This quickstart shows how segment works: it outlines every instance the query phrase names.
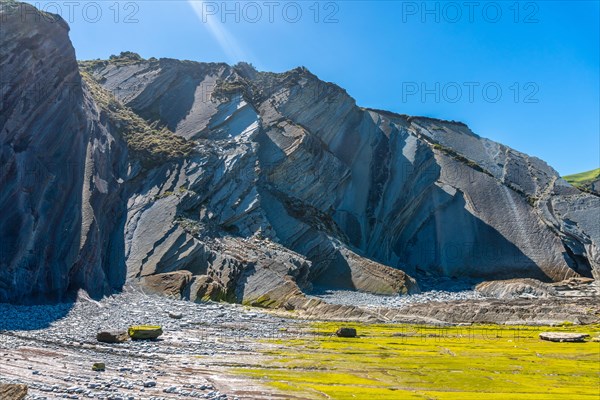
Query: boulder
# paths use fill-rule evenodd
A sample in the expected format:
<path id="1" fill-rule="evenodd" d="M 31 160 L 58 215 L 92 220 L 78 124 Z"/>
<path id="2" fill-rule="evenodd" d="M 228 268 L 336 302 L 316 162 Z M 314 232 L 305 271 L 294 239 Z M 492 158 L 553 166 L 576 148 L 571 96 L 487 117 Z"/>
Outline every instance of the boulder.
<path id="1" fill-rule="evenodd" d="M 176 319 L 182 319 L 183 316 L 182 313 L 176 312 L 168 312 L 168 316 L 171 318 Z"/>
<path id="2" fill-rule="evenodd" d="M 94 363 L 92 366 L 92 370 L 95 371 L 105 371 L 105 363 L 97 362 L 99 363 Z"/>
<path id="3" fill-rule="evenodd" d="M 557 342 L 584 342 L 586 338 L 590 336 L 587 334 L 577 333 L 555 332 L 544 332 L 539 334 L 540 339 L 548 341 Z"/>
<path id="4" fill-rule="evenodd" d="M 0 384 L 0 399 L 5 400 L 20 400 L 25 398 L 28 392 L 28 388 L 27 385 L 21 384 Z"/>
<path id="5" fill-rule="evenodd" d="M 121 343 L 126 341 L 130 338 L 126 331 L 101 331 L 97 333 L 97 341 L 105 343 Z"/>
<path id="6" fill-rule="evenodd" d="M 145 289 L 150 293 L 161 294 L 169 297 L 178 298 L 182 298 L 185 289 L 192 279 L 192 273 L 188 271 L 176 271 L 174 272 L 164 273 L 143 277 L 140 282 Z"/>
<path id="7" fill-rule="evenodd" d="M 132 326 L 128 328 L 128 333 L 132 340 L 149 340 L 157 338 L 163 334 L 162 328 L 160 326 L 146 325 L 140 325 L 138 326 Z"/>
<path id="8" fill-rule="evenodd" d="M 353 338 L 357 336 L 357 332 L 355 328 L 341 327 L 336 332 L 336 336 L 346 338 Z"/>

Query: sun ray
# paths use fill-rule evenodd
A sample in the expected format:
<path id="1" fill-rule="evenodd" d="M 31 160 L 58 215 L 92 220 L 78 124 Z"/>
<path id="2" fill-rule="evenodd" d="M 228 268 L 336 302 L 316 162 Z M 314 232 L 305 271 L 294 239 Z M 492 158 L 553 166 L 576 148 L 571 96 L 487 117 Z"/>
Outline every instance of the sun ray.
<path id="1" fill-rule="evenodd" d="M 240 61 L 247 61 L 249 60 L 248 56 L 236 39 L 227 29 L 224 23 L 221 22 L 216 15 L 210 12 L 206 1 L 196 0 L 188 0 L 188 2 L 200 20 L 207 28 L 209 32 L 215 39 L 228 59 L 227 61 L 231 63 L 236 63 Z M 211 6 L 214 4 L 212 1 Z"/>

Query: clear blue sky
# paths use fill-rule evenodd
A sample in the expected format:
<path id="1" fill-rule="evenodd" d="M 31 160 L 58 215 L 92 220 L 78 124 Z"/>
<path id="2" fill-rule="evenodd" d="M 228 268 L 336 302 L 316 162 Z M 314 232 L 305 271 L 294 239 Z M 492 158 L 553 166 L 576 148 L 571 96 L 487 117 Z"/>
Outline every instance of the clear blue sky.
<path id="1" fill-rule="evenodd" d="M 401 113 L 459 120 L 468 124 L 474 132 L 543 159 L 564 175 L 600 167 L 600 34 L 598 1 L 544 1 L 515 3 L 477 1 L 478 5 L 468 6 L 466 2 L 356 1 L 323 2 L 307 1 L 289 2 L 285 1 L 228 2 L 229 14 L 223 13 L 223 2 L 153 1 L 120 2 L 116 8 L 113 1 L 80 2 L 70 15 L 67 2 L 37 2 L 71 21 L 71 37 L 79 59 L 105 58 L 125 50 L 135 51 L 146 57 L 168 57 L 201 61 L 252 62 L 258 69 L 279 72 L 303 65 L 324 80 L 335 82 L 347 90 L 361 106 L 385 109 Z"/>

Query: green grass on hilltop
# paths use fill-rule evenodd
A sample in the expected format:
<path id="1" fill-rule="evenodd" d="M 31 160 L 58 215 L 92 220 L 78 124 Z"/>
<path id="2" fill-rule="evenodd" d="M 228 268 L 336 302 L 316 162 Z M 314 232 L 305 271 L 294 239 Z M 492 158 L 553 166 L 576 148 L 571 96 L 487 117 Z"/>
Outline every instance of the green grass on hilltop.
<path id="1" fill-rule="evenodd" d="M 569 175 L 563 177 L 565 180 L 573 185 L 580 185 L 585 184 L 600 178 L 600 168 L 598 168 L 593 170 L 576 174 Z"/>
<path id="2" fill-rule="evenodd" d="M 338 338 L 331 335 L 340 323 L 318 323 L 311 326 L 312 334 L 303 335 L 296 339 L 268 340 L 267 361 L 262 368 L 241 368 L 236 372 L 256 379 L 287 394 L 292 398 L 315 399 L 487 399 L 550 399 L 557 400 L 598 399 L 600 394 L 600 343 L 554 343 L 540 340 L 537 335 L 543 331 L 585 332 L 598 337 L 600 326 L 529 327 L 519 326 L 496 326 L 434 327 L 387 324 L 383 325 L 348 324 L 356 328 L 360 337 L 351 339 Z"/>
<path id="3" fill-rule="evenodd" d="M 600 168 L 593 170 L 576 174 L 570 175 L 563 177 L 564 179 L 572 185 L 585 192 L 596 195 L 599 195 L 598 190 L 598 184 L 596 183 L 600 178 Z"/>

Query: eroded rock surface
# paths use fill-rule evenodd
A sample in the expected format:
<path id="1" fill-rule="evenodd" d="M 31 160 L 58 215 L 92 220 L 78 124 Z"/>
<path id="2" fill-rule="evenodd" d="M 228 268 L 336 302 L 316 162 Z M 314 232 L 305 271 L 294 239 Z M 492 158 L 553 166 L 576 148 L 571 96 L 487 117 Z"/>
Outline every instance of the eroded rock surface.
<path id="1" fill-rule="evenodd" d="M 513 299 L 521 297 L 530 297 L 534 298 L 556 296 L 557 292 L 552 285 L 532 279 L 511 279 L 513 280 L 497 281 L 491 281 L 483 282 L 476 287 L 477 292 L 489 297 L 501 299 Z"/>
<path id="2" fill-rule="evenodd" d="M 0 399 L 9 400 L 21 400 L 25 398 L 28 392 L 27 386 L 23 384 L 0 384 Z"/>
<path id="3" fill-rule="evenodd" d="M 423 304 L 410 304 L 397 310 L 391 309 L 380 309 L 378 313 L 379 318 L 387 321 L 413 323 L 434 324 L 488 323 L 495 324 L 520 325 L 560 325 L 566 322 L 576 324 L 591 324 L 600 322 L 600 308 L 595 297 L 583 297 L 581 298 L 551 298 L 502 300 L 498 299 L 421 303 Z"/>

